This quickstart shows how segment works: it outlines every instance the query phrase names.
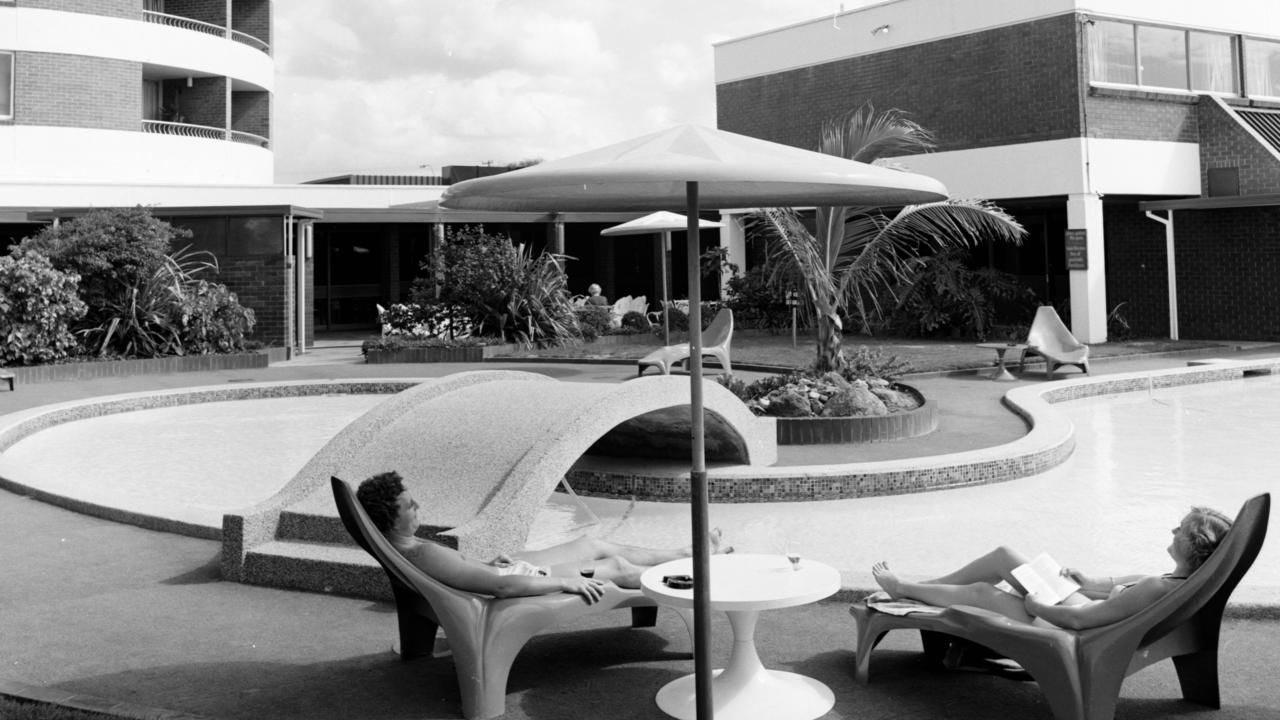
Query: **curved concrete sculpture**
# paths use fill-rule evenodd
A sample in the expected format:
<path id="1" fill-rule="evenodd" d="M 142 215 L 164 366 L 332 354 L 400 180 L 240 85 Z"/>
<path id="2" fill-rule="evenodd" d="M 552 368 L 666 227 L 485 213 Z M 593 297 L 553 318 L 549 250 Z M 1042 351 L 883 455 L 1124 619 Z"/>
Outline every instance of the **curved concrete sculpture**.
<path id="1" fill-rule="evenodd" d="M 673 457 L 689 457 L 689 380 L 682 377 L 649 377 L 617 385 L 561 382 L 530 373 L 477 373 L 450 376 L 448 392 L 438 384 L 411 397 L 397 398 L 398 416 L 372 433 L 342 433 L 321 454 L 349 458 L 333 473 L 355 484 L 373 474 L 395 470 L 421 505 L 419 516 L 424 525 L 448 529 L 462 552 L 481 558 L 522 549 L 536 513 L 573 464 L 593 447 L 602 452 L 620 452 L 630 447 L 632 455 L 649 456 L 666 453 Z M 777 460 L 773 427 L 756 419 L 739 399 L 713 381 L 704 384 L 708 454 L 742 465 L 767 465 Z M 311 465 L 305 472 L 327 479 L 329 473 Z M 377 408 L 370 413 L 388 414 L 390 409 Z"/>

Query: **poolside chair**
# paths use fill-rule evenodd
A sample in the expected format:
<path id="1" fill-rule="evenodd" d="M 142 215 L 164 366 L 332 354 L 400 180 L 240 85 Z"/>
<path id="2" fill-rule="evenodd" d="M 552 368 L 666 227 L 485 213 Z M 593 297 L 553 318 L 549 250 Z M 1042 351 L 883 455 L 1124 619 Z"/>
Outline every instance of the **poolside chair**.
<path id="1" fill-rule="evenodd" d="M 561 594 L 503 599 L 457 590 L 432 578 L 404 558 L 378 531 L 357 499 L 350 485 L 338 477 L 330 478 L 340 518 L 353 539 L 376 559 L 389 578 L 397 607 L 401 655 L 406 660 L 432 653 L 437 628 L 442 626 L 449 641 L 461 693 L 462 712 L 467 719 L 495 717 L 504 714 L 507 679 L 515 657 L 534 634 L 564 621 L 614 609 L 631 608 L 633 628 L 655 626 L 657 605 L 639 591 L 619 588 L 609 583 L 601 600 L 591 605 L 578 595 Z M 680 610 L 681 615 L 692 636 L 692 613 Z"/>
<path id="2" fill-rule="evenodd" d="M 1057 720 L 1112 720 L 1123 679 L 1143 668 L 1166 658 L 1173 659 L 1184 699 L 1214 708 L 1220 707 L 1217 653 L 1221 619 L 1229 596 L 1258 555 L 1266 533 L 1271 496 L 1264 493 L 1245 502 L 1226 538 L 1208 560 L 1174 591 L 1132 617 L 1110 625 L 1079 631 L 1025 624 L 977 607 L 955 606 L 934 615 L 915 614 L 900 616 L 878 612 L 862 601 L 850 606 L 857 628 L 855 678 L 860 684 L 868 683 L 870 653 L 886 632 L 898 629 L 919 629 L 927 655 L 937 661 L 958 643 L 973 643 L 994 656 L 1010 658 L 1020 664 L 1039 684 Z"/>
<path id="3" fill-rule="evenodd" d="M 1052 306 L 1045 305 L 1038 308 L 1025 343 L 1026 347 L 1022 352 L 1019 363 L 1019 371 L 1023 370 L 1028 358 L 1034 356 L 1044 357 L 1046 364 L 1046 376 L 1052 379 L 1055 368 L 1064 365 L 1078 366 L 1085 374 L 1089 373 L 1088 362 L 1089 348 L 1077 340 L 1066 327 Z"/>
<path id="4" fill-rule="evenodd" d="M 733 330 L 733 317 L 731 309 L 725 308 L 719 311 L 710 326 L 702 332 L 702 355 L 714 357 L 720 364 L 725 375 L 732 375 L 730 360 L 730 346 Z M 690 347 L 687 342 L 660 348 L 638 360 L 638 376 L 643 375 L 644 370 L 650 366 L 658 367 L 663 374 L 670 374 L 672 367 L 689 358 Z"/>

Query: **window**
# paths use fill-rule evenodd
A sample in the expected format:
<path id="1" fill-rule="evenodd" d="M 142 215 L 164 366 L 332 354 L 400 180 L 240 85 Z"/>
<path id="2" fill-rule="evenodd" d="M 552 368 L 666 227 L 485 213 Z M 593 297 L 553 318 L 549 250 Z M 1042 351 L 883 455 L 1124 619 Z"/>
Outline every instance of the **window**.
<path id="1" fill-rule="evenodd" d="M 1247 81 L 1248 94 L 1275 97 L 1280 97 L 1280 42 L 1245 39 L 1245 74 Z"/>
<path id="2" fill-rule="evenodd" d="M 1239 46 L 1236 36 L 1112 21 L 1095 21 L 1089 31 L 1089 51 L 1093 82 L 1221 93 L 1239 94 Z"/>
<path id="3" fill-rule="evenodd" d="M 1093 26 L 1090 38 L 1091 63 L 1094 73 L 1094 79 L 1101 82 L 1124 84 L 1137 84 L 1135 39 L 1133 26 L 1126 23 L 1099 21 Z"/>
<path id="4" fill-rule="evenodd" d="M 1188 85 L 1185 31 L 1147 26 L 1137 26 L 1137 38 L 1139 54 L 1138 81 L 1142 86 L 1187 89 Z"/>
<path id="5" fill-rule="evenodd" d="M 13 80 L 14 56 L 12 52 L 0 52 L 0 119 L 12 119 L 13 113 L 13 90 L 14 84 Z"/>
<path id="6" fill-rule="evenodd" d="M 1192 31 L 1188 35 L 1188 46 L 1190 55 L 1191 89 L 1234 94 L 1239 94 L 1239 54 L 1237 37 Z"/>

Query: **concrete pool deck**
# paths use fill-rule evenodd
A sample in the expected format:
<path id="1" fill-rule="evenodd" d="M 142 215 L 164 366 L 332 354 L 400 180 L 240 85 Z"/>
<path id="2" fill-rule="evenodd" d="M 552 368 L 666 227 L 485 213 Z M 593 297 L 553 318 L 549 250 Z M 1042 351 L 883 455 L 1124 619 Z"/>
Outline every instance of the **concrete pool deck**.
<path id="1" fill-rule="evenodd" d="M 386 603 L 251 587 L 219 581 L 216 542 L 143 530 L 73 513 L 0 491 L 0 565 L 8 574 L 0 587 L 0 636 L 4 636 L 0 693 L 105 708 L 128 714 L 176 717 L 457 717 L 457 689 L 447 659 L 398 663 L 386 652 L 394 633 L 394 617 Z M 829 602 L 768 615 L 756 636 L 766 665 L 805 672 L 827 682 L 838 694 L 832 717 L 989 717 L 997 711 L 1019 717 L 1049 717 L 1036 686 L 988 676 L 925 674 L 931 692 L 918 693 L 923 671 L 914 666 L 914 637 L 891 633 L 870 687 L 858 687 L 851 682 L 853 631 L 843 603 Z M 601 617 L 532 642 L 512 672 L 507 718 L 588 718 L 626 711 L 631 717 L 665 717 L 652 703 L 653 693 L 668 680 L 689 671 L 687 640 L 674 617 L 660 612 L 658 632 L 624 630 L 618 617 Z M 0 414 L 51 403 L 129 392 L 234 382 L 446 374 L 475 366 L 364 366 L 350 348 L 324 348 L 266 369 L 126 378 L 20 386 L 15 393 L 0 392 Z M 995 383 L 973 374 L 912 378 L 927 395 L 945 398 L 952 420 L 915 452 L 932 455 L 1003 444 L 1026 432 L 1025 425 L 1000 405 L 998 398 L 1015 385 L 1043 383 L 1038 375 L 1013 383 Z M 1224 708 L 1213 718 L 1275 718 L 1280 691 L 1269 681 L 1280 659 L 1280 623 L 1242 618 L 1225 623 L 1222 655 Z M 1191 708 L 1180 702 L 1172 669 L 1167 663 L 1127 680 L 1118 717 L 1159 717 Z M 612 382 L 632 376 L 630 366 L 485 363 L 484 368 L 538 369 L 565 379 Z M 1182 367 L 1188 356 L 1095 362 L 1094 374 Z M 1276 356 L 1274 347 L 1201 353 L 1212 357 Z M 728 628 L 719 617 L 714 632 L 718 659 L 727 653 Z M 858 447 L 888 454 L 896 451 L 886 444 Z M 894 557 L 905 568 L 911 557 Z"/>

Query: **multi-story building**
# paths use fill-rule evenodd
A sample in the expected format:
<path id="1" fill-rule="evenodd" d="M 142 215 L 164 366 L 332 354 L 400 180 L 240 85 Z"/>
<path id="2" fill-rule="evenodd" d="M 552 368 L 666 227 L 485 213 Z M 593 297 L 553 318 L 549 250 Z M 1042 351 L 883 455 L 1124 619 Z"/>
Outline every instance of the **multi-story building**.
<path id="1" fill-rule="evenodd" d="M 1117 307 L 1140 334 L 1195 338 L 1280 339 L 1280 207 L 1280 17 L 1269 0 L 1165 0 L 894 0 L 719 44 L 715 48 L 718 125 L 723 129 L 816 150 L 821 122 L 864 104 L 901 110 L 937 136 L 937 152 L 896 158 L 903 167 L 943 180 L 953 196 L 990 198 L 1019 218 L 1030 233 L 1022 248 L 990 248 L 990 264 L 1017 273 L 1042 299 L 1068 309 L 1073 332 L 1088 343 L 1106 340 L 1108 313 Z"/>
<path id="2" fill-rule="evenodd" d="M 0 0 L 0 180 L 189 184 L 259 184 L 272 182 L 271 111 L 274 65 L 271 54 L 271 0 Z"/>

